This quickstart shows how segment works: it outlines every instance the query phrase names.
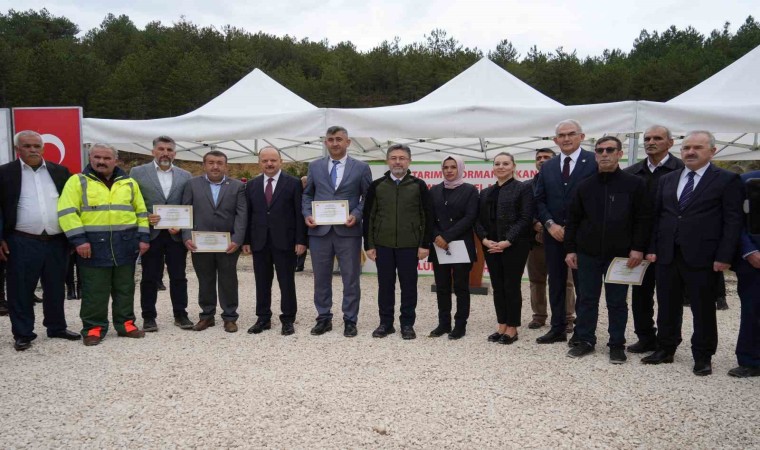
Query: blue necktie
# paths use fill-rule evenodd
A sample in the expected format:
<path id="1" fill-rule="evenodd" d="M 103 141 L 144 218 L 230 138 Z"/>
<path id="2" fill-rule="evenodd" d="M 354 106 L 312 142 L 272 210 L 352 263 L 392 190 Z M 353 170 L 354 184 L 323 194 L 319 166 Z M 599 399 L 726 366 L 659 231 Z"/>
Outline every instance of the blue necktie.
<path id="1" fill-rule="evenodd" d="M 340 163 L 340 161 L 334 160 L 332 160 L 333 166 L 330 172 L 330 178 L 334 189 L 337 189 L 337 168 Z"/>
<path id="2" fill-rule="evenodd" d="M 396 185 L 399 185 L 401 181 L 400 179 L 396 179 L 395 181 Z"/>
<path id="3" fill-rule="evenodd" d="M 694 181 L 695 172 L 691 171 L 687 175 L 688 179 L 679 199 L 679 210 L 683 211 L 687 205 L 693 195 Z"/>

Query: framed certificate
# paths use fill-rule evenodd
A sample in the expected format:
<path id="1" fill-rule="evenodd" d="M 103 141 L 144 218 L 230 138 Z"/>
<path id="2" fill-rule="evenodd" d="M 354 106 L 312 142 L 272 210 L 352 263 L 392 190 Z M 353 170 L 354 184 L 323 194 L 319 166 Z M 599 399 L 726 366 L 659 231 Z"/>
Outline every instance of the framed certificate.
<path id="1" fill-rule="evenodd" d="M 230 232 L 214 232 L 192 231 L 192 240 L 196 248 L 196 252 L 226 252 L 231 242 L 230 236 Z"/>
<path id="2" fill-rule="evenodd" d="M 339 200 L 335 201 L 312 201 L 312 214 L 317 225 L 342 225 L 348 220 L 349 212 L 349 205 L 348 200 Z"/>
<path id="3" fill-rule="evenodd" d="M 160 216 L 160 221 L 153 227 L 156 229 L 168 229 L 172 228 L 177 229 L 193 229 L 193 211 L 192 206 L 178 205 L 153 205 L 153 214 L 156 214 Z"/>
<path id="4" fill-rule="evenodd" d="M 645 260 L 641 262 L 639 266 L 632 268 L 628 268 L 627 265 L 628 258 L 616 257 L 611 262 L 605 277 L 605 282 L 608 283 L 620 284 L 641 285 L 646 271 L 650 263 L 651 262 Z"/>

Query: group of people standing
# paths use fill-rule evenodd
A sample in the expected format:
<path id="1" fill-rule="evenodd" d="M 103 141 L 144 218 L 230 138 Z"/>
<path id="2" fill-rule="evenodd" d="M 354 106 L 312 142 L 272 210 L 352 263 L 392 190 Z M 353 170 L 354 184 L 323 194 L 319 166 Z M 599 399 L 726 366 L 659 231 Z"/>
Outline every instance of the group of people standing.
<path id="1" fill-rule="evenodd" d="M 225 332 L 237 332 L 238 300 L 237 262 L 241 253 L 253 255 L 257 320 L 247 331 L 256 335 L 272 328 L 272 284 L 276 273 L 281 295 L 281 335 L 293 334 L 298 305 L 294 276 L 299 258 L 309 247 L 314 273 L 314 302 L 317 314 L 312 336 L 332 331 L 333 260 L 341 267 L 344 337 L 356 337 L 361 293 L 360 281 L 362 250 L 377 264 L 379 325 L 371 334 L 377 339 L 395 333 L 395 279 L 400 283 L 400 337 L 416 339 L 417 262 L 428 257 L 433 264 L 439 312 L 438 323 L 428 336 L 459 339 L 466 335 L 470 304 L 469 275 L 480 244 L 490 273 L 497 326 L 487 341 L 508 345 L 518 341 L 522 307 L 521 278 L 527 262 L 533 317 L 528 328 L 542 328 L 547 321 L 546 278 L 551 318 L 549 331 L 536 340 L 540 345 L 568 341 L 570 357 L 579 358 L 595 351 L 599 300 L 604 286 L 609 315 L 610 362 L 626 361 L 627 285 L 605 283 L 604 275 L 613 257 L 624 257 L 631 268 L 650 262 L 643 284 L 633 289 L 633 319 L 639 342 L 627 347 L 630 353 L 654 352 L 641 361 L 648 364 L 670 363 L 680 342 L 683 300 L 688 294 L 694 318 L 692 345 L 695 375 L 709 375 L 718 339 L 715 308 L 717 274 L 733 266 L 737 273 L 743 312 L 738 347 L 739 366 L 728 373 L 737 376 L 760 376 L 760 331 L 757 324 L 760 293 L 760 240 L 746 231 L 741 205 L 744 187 L 739 177 L 709 163 L 716 150 L 713 136 L 707 131 L 690 132 L 683 140 L 680 161 L 668 153 L 674 142 L 668 129 L 654 126 L 644 134 L 647 159 L 622 171 L 622 143 L 612 135 L 598 140 L 592 153 L 579 147 L 585 136 L 579 123 L 568 119 L 556 125 L 554 141 L 561 154 L 547 148 L 536 150 L 537 177 L 523 182 L 515 179 L 515 159 L 507 152 L 493 157 L 494 183 L 480 192 L 465 180 L 465 160 L 454 155 L 441 162 L 443 182 L 430 187 L 408 170 L 413 156 L 408 146 L 396 143 L 387 149 L 388 171 L 374 182 L 368 165 L 347 155 L 351 141 L 345 128 L 332 126 L 325 133 L 326 156 L 310 163 L 305 183 L 283 171 L 279 150 L 269 146 L 258 152 L 262 174 L 244 183 L 227 176 L 227 155 L 214 149 L 203 156 L 203 175 L 196 177 L 174 165 L 176 142 L 164 135 L 153 140 L 153 162 L 133 168 L 129 175 L 115 165 L 119 155 L 113 147 L 97 143 L 89 150 L 89 163 L 81 174 L 70 175 L 67 169 L 43 159 L 44 145 L 40 134 L 23 130 L 13 140 L 20 159 L 0 167 L 1 259 L 8 261 L 9 312 L 17 351 L 29 349 L 34 338 L 33 290 L 42 279 L 44 323 L 49 337 L 78 340 L 89 346 L 99 344 L 108 331 L 108 298 L 113 298 L 113 325 L 118 335 L 137 339 L 157 330 L 156 296 L 166 264 L 175 326 L 200 331 L 215 325 L 218 304 Z M 80 334 L 68 331 L 63 311 L 65 278 L 72 247 L 83 279 Z M 193 205 L 193 229 L 156 229 L 162 217 L 152 212 L 154 205 Z M 224 252 L 196 252 L 191 231 L 229 232 L 230 244 Z M 312 208 L 314 202 L 345 201 L 349 212 L 344 224 L 320 224 Z M 188 317 L 186 262 L 189 250 L 199 284 L 200 319 L 194 324 Z M 138 329 L 133 307 L 135 262 L 139 254 L 143 268 L 139 294 L 144 327 Z M 451 250 L 466 253 L 454 264 L 445 261 Z M 654 285 L 658 300 L 657 328 L 654 323 Z"/>

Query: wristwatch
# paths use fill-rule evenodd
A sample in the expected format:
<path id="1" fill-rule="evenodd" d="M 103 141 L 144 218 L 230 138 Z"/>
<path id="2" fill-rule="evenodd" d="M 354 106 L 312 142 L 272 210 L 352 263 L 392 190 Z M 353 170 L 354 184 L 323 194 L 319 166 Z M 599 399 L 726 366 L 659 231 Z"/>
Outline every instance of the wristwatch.
<path id="1" fill-rule="evenodd" d="M 551 226 L 555 224 L 555 222 L 551 219 L 550 219 L 545 222 L 545 227 L 547 230 L 550 229 Z"/>

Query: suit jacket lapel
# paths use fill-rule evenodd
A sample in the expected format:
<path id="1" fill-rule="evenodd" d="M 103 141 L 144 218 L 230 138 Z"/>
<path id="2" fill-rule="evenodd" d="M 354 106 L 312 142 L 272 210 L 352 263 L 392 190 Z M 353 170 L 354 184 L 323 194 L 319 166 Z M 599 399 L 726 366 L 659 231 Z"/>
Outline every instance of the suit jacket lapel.
<path id="1" fill-rule="evenodd" d="M 345 166 L 341 180 L 341 182 L 337 189 L 334 190 L 336 191 L 342 187 L 344 183 L 348 178 L 351 170 L 353 169 L 354 165 L 354 161 L 352 158 L 348 157 L 346 160 Z"/>
<path id="2" fill-rule="evenodd" d="M 706 189 L 709 184 L 717 178 L 718 172 L 715 167 L 711 164 L 705 172 L 694 190 L 692 197 L 689 202 L 685 205 L 684 211 L 688 209 L 692 205 L 696 202 L 699 202 L 701 193 Z"/>
<path id="3" fill-rule="evenodd" d="M 13 191 L 10 193 L 12 202 L 9 204 L 13 205 L 17 205 L 19 202 L 22 178 L 21 173 L 21 162 L 18 158 L 15 162 L 15 166 L 14 170 L 11 170 L 10 173 L 12 178 L 11 181 L 10 186 L 12 186 Z"/>
<path id="4" fill-rule="evenodd" d="M 174 167 L 172 170 L 172 185 L 171 185 L 168 197 L 167 197 L 163 199 L 166 201 L 172 196 L 180 183 L 179 183 L 181 175 Z M 162 190 L 162 194 L 163 196 L 163 192 Z"/>
<path id="5" fill-rule="evenodd" d="M 156 190 L 159 195 L 163 200 L 164 204 L 167 199 L 164 194 L 163 189 L 157 175 L 157 170 L 151 162 L 151 166 L 148 167 L 148 176 L 153 183 Z M 174 181 L 171 186 L 174 187 Z"/>
<path id="6" fill-rule="evenodd" d="M 281 172 L 276 188 L 274 190 L 271 203 L 270 206 L 274 204 L 278 197 L 281 191 L 286 188 L 287 180 L 284 175 L 285 174 Z"/>
<path id="7" fill-rule="evenodd" d="M 227 192 L 229 189 L 229 179 L 225 178 L 222 184 L 221 185 L 217 201 L 215 206 L 218 207 L 222 203 L 224 196 Z"/>

